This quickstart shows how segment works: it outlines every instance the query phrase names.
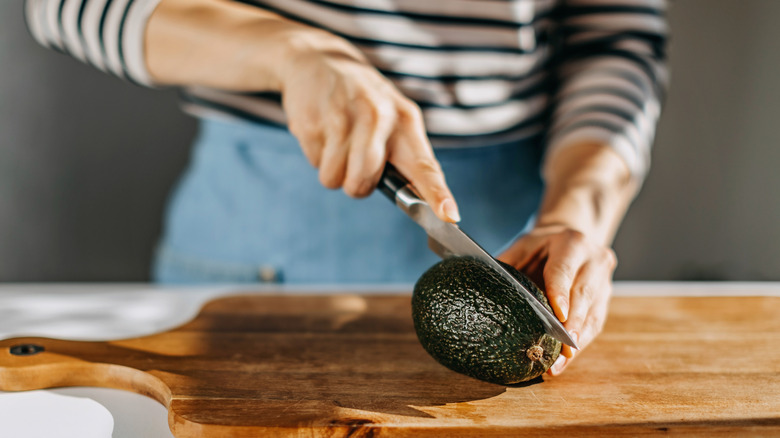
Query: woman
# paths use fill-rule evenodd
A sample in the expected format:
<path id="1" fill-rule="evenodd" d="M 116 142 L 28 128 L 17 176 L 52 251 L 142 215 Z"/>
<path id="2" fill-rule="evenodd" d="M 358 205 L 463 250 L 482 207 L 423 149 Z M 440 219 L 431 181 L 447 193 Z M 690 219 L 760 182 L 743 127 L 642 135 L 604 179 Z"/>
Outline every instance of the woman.
<path id="1" fill-rule="evenodd" d="M 416 187 L 441 219 L 458 223 L 493 254 L 543 281 L 554 311 L 582 348 L 598 334 L 605 319 L 616 260 L 609 244 L 645 174 L 665 77 L 663 61 L 666 29 L 663 0 L 246 0 L 27 0 L 27 18 L 32 35 L 44 45 L 64 51 L 99 68 L 142 85 L 184 87 L 184 108 L 201 120 L 192 160 L 171 201 L 154 271 L 161 282 L 274 281 L 326 283 L 412 281 L 434 261 L 421 230 L 379 195 L 355 203 L 373 192 L 386 161 L 395 165 Z M 567 348 L 551 373 L 560 374 L 575 353 Z M 325 189 L 342 189 L 349 197 Z"/>

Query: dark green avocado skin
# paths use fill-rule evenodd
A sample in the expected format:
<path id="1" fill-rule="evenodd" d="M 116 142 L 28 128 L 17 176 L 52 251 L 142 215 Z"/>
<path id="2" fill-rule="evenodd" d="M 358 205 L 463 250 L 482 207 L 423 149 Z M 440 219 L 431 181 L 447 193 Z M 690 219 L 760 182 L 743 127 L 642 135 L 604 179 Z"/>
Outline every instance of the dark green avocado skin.
<path id="1" fill-rule="evenodd" d="M 469 258 L 451 257 L 434 265 L 420 277 L 415 286 L 412 298 L 412 315 L 417 336 L 425 350 L 440 363 L 457 372 L 488 382 L 500 384 L 512 384 L 532 379 L 544 373 L 560 355 L 561 343 L 545 333 L 542 322 L 518 292 L 496 272 L 484 263 Z M 508 271 L 550 308 L 544 293 L 527 277 L 509 265 L 503 264 Z M 536 344 L 544 350 L 541 359 L 535 362 L 527 355 L 527 350 Z"/>

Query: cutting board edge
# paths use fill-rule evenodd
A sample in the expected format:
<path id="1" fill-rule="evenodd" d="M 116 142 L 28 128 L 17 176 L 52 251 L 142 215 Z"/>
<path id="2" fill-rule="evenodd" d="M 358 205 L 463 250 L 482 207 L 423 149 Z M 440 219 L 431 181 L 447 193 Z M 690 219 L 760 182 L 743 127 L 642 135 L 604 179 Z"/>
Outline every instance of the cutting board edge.
<path id="1" fill-rule="evenodd" d="M 77 386 L 110 388 L 131 391 L 152 398 L 167 407 L 171 404 L 172 395 L 168 386 L 160 379 L 146 371 L 121 365 L 97 362 L 90 362 L 45 350 L 34 355 L 26 356 L 16 356 L 10 353 L 10 346 L 25 344 L 51 346 L 60 343 L 72 343 L 98 344 L 103 342 L 89 342 L 67 341 L 45 338 L 13 338 L 0 341 L 0 391 L 23 391 Z"/>

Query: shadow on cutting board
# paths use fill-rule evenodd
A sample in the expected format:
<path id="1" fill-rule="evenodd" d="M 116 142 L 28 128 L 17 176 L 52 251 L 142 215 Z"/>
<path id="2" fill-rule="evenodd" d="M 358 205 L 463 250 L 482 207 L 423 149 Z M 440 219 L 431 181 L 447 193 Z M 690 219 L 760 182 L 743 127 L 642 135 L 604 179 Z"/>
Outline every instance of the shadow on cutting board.
<path id="1" fill-rule="evenodd" d="M 429 356 L 420 345 L 414 332 L 409 297 L 353 296 L 297 298 L 296 297 L 270 298 L 261 301 L 247 297 L 231 297 L 211 303 L 201 312 L 202 317 L 182 328 L 200 329 L 209 332 L 208 356 L 218 357 L 228 344 L 237 366 L 230 380 L 239 384 L 230 391 L 252 400 L 265 415 L 278 421 L 287 416 L 296 423 L 302 414 L 306 421 L 317 421 L 329 417 L 328 412 L 343 412 L 344 408 L 383 414 L 419 417 L 432 417 L 416 407 L 435 406 L 479 400 L 505 393 L 506 387 L 479 381 L 448 370 Z M 207 372 L 198 379 L 203 386 L 219 380 Z"/>
<path id="2" fill-rule="evenodd" d="M 432 418 L 423 408 L 492 398 L 505 392 L 506 387 L 479 381 L 450 371 L 431 358 L 418 343 L 412 323 L 409 296 L 247 296 L 221 298 L 207 304 L 193 321 L 164 333 L 144 337 L 112 342 L 78 342 L 41 339 L 2 341 L 0 347 L 7 347 L 7 343 L 31 342 L 43 344 L 45 351 L 29 358 L 0 354 L 0 375 L 16 384 L 6 390 L 33 389 L 52 386 L 105 386 L 133 390 L 169 404 L 175 419 L 197 424 L 219 424 L 256 427 L 292 427 L 371 423 L 389 415 Z M 21 370 L 27 365 L 39 365 L 35 373 L 8 374 L 15 368 Z M 39 366 L 45 362 L 56 362 L 46 367 Z M 48 372 L 53 378 L 41 378 Z"/>

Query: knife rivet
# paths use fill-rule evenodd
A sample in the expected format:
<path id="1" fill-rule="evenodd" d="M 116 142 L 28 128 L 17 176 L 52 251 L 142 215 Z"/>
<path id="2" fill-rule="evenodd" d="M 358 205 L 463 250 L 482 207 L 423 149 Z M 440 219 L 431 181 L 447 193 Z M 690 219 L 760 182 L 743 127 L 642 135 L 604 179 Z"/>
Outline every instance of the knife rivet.
<path id="1" fill-rule="evenodd" d="M 21 344 L 10 347 L 10 354 L 18 356 L 29 356 L 37 354 L 44 351 L 45 349 L 44 347 L 39 345 L 33 344 Z"/>

